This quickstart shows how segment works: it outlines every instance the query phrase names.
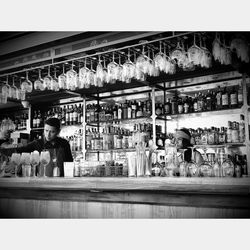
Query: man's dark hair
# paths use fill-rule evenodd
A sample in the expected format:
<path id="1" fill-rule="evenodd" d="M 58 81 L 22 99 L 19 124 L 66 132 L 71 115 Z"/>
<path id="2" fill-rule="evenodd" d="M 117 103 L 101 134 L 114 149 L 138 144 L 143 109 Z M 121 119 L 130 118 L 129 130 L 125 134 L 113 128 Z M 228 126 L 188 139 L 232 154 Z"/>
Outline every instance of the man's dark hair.
<path id="1" fill-rule="evenodd" d="M 45 124 L 55 127 L 57 130 L 58 131 L 60 131 L 61 124 L 59 119 L 57 118 L 48 118 L 45 122 Z"/>

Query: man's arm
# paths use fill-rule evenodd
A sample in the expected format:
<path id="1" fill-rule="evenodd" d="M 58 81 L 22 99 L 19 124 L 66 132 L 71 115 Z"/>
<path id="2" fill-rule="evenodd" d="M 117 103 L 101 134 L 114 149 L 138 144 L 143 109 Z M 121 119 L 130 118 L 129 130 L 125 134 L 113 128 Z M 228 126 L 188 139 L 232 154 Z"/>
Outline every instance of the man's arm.
<path id="1" fill-rule="evenodd" d="M 31 152 L 35 150 L 41 151 L 40 146 L 37 141 L 33 141 L 29 143 L 26 146 L 22 146 L 10 148 L 0 148 L 0 153 L 5 154 L 3 155 L 9 156 L 13 153 L 15 152 L 19 153 L 26 152 Z"/>

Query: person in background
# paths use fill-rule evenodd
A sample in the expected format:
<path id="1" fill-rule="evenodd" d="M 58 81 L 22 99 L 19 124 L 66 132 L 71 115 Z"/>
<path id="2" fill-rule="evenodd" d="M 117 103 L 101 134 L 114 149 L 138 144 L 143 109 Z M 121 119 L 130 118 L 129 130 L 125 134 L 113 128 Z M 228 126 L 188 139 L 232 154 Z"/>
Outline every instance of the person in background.
<path id="1" fill-rule="evenodd" d="M 67 140 L 60 137 L 59 138 L 60 128 L 60 120 L 56 118 L 50 118 L 45 121 L 44 130 L 44 138 L 35 140 L 29 143 L 25 146 L 19 146 L 15 148 L 5 148 L 1 147 L 0 152 L 1 152 L 6 155 L 10 155 L 14 152 L 20 153 L 25 152 L 32 152 L 36 150 L 40 152 L 44 150 L 45 149 L 55 149 L 56 152 L 57 164 L 59 168 L 61 178 L 62 177 L 64 176 L 64 162 L 73 162 L 73 159 L 71 151 L 70 146 Z M 53 170 L 51 165 L 49 165 L 46 169 L 46 175 L 49 176 L 53 176 Z"/>
<path id="2" fill-rule="evenodd" d="M 191 137 L 191 135 L 188 129 L 186 128 L 182 128 L 178 130 L 177 130 L 174 136 L 175 138 L 175 143 L 177 150 L 177 151 L 181 149 L 186 149 L 184 153 L 184 160 L 188 162 L 190 162 L 192 159 L 192 149 L 193 145 L 190 143 Z M 203 162 L 203 158 L 200 152 L 195 149 L 193 149 L 193 153 L 194 155 L 193 157 L 195 162 L 199 167 Z"/>

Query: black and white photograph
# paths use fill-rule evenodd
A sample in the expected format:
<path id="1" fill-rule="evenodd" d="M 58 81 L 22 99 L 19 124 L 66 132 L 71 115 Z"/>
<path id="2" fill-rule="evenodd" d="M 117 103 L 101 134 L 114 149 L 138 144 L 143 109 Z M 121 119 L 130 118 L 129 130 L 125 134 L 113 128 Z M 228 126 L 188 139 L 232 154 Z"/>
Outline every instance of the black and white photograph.
<path id="1" fill-rule="evenodd" d="M 250 28 L 239 24 L 217 27 L 219 18 L 205 26 L 179 25 L 189 19 L 178 12 L 178 6 L 166 8 L 165 18 L 157 13 L 163 13 L 162 4 L 152 3 L 150 9 L 156 15 L 143 25 L 143 20 L 149 18 L 145 13 L 135 17 L 129 11 L 132 7 L 111 10 L 103 16 L 91 8 L 91 13 L 82 16 L 70 14 L 61 26 L 56 16 L 54 21 L 44 5 L 36 14 L 32 8 L 30 20 L 34 18 L 48 19 L 46 23 L 33 26 L 28 22 L 15 29 L 16 22 L 0 26 L 0 226 L 8 231 L 20 223 L 19 228 L 29 228 L 28 223 L 49 224 L 56 220 L 56 229 L 50 232 L 46 227 L 39 231 L 39 241 L 46 242 L 44 231 L 48 230 L 49 238 L 60 240 L 69 229 L 75 240 L 81 235 L 79 230 L 88 225 L 92 233 L 99 227 L 103 231 L 122 227 L 125 245 L 119 239 L 116 248 L 128 247 L 129 235 L 125 236 L 123 230 L 132 231 L 141 223 L 139 230 L 144 230 L 136 248 L 140 246 L 140 240 L 154 248 L 153 241 L 168 241 L 168 231 L 157 237 L 158 231 L 170 230 L 177 233 L 179 228 L 190 228 L 194 235 L 200 226 L 217 231 L 217 222 L 229 223 L 232 230 L 238 229 L 241 233 L 232 245 L 237 246 L 238 241 L 246 241 L 242 222 L 249 222 L 250 215 Z M 197 11 L 197 18 L 191 19 L 198 22 L 203 14 Z M 181 231 L 172 246 L 186 233 Z M 125 28 L 118 25 L 120 17 L 125 23 Z M 102 26 L 99 22 L 106 21 L 108 15 L 108 25 Z M 235 16 L 234 20 L 247 19 L 241 16 Z M 67 228 L 73 222 L 79 226 Z M 163 20 L 174 22 L 162 25 Z M 204 230 L 205 237 L 213 238 Z M 166 13 L 174 12 L 174 18 Z M 55 232 L 63 229 L 63 235 Z M 22 18 L 29 20 L 24 12 Z M 88 248 L 95 247 L 88 242 Z M 112 221 L 109 226 L 104 223 Z M 197 223 L 193 229 L 192 222 Z"/>

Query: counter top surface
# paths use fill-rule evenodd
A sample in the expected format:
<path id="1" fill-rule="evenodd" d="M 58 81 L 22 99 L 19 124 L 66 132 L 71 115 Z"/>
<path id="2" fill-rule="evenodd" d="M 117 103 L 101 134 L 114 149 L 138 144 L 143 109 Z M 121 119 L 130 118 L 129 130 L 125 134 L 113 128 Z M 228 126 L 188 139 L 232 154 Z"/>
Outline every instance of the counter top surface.
<path id="1" fill-rule="evenodd" d="M 204 193 L 240 194 L 249 195 L 250 193 L 250 178 L 173 178 L 166 177 L 136 178 L 131 178 L 121 177 L 111 178 L 105 177 L 101 178 L 95 177 L 84 177 L 82 178 L 0 178 L 0 188 L 27 189 L 38 189 L 61 190 L 69 190 L 112 191 L 157 191 L 162 192 L 166 191 L 171 192 L 181 192 Z"/>

